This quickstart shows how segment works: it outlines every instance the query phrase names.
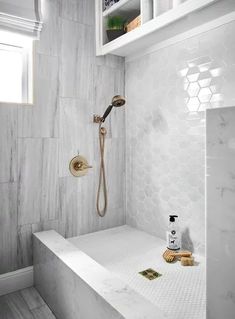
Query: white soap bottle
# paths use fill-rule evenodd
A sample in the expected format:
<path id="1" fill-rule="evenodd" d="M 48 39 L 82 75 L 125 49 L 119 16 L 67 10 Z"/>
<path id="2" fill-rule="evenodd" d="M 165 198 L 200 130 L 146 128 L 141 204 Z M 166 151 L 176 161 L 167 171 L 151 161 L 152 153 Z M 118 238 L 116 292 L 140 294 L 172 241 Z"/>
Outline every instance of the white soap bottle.
<path id="1" fill-rule="evenodd" d="M 181 246 L 181 236 L 177 218 L 179 217 L 176 215 L 169 215 L 169 224 L 168 229 L 166 233 L 167 237 L 167 248 L 175 251 L 180 250 Z"/>

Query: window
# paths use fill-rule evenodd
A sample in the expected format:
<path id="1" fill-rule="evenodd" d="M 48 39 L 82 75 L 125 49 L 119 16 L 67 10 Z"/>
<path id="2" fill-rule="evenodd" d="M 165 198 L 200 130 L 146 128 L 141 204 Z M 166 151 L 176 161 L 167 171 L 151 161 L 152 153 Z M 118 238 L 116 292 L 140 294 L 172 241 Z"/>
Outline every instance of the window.
<path id="1" fill-rule="evenodd" d="M 0 102 L 17 103 L 25 103 L 27 104 L 32 103 L 32 91 L 33 93 L 32 84 L 32 39 L 26 37 L 18 34 L 2 31 L 0 31 Z"/>

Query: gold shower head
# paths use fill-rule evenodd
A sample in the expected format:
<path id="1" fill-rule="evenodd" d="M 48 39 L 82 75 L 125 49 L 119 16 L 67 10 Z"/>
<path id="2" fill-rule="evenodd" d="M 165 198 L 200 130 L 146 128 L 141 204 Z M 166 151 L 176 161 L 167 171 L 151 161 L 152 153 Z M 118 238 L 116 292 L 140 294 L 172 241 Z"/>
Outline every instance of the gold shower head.
<path id="1" fill-rule="evenodd" d="M 117 95 L 113 97 L 111 103 L 108 107 L 104 113 L 104 114 L 101 119 L 103 119 L 100 121 L 104 122 L 106 118 L 109 114 L 111 111 L 113 107 L 120 107 L 124 105 L 126 103 L 125 98 L 120 95 Z"/>
<path id="2" fill-rule="evenodd" d="M 125 105 L 126 102 L 124 97 L 120 95 L 117 95 L 113 97 L 112 100 L 112 106 L 116 107 L 120 107 L 124 105 Z"/>

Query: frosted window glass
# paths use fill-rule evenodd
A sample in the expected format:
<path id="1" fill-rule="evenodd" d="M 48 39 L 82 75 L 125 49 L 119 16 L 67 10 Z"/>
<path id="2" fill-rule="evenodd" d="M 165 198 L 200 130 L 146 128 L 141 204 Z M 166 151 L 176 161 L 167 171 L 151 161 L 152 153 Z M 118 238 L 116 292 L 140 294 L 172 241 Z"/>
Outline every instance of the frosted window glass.
<path id="1" fill-rule="evenodd" d="M 23 64 L 23 53 L 14 49 L 10 50 L 2 49 L 0 47 L 0 102 L 7 102 L 22 103 L 22 86 Z"/>

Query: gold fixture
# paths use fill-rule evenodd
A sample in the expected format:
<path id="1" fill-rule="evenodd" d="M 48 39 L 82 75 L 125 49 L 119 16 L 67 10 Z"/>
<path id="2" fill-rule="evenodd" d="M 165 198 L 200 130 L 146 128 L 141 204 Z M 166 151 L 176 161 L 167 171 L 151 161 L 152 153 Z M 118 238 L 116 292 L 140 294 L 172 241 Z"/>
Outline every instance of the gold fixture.
<path id="1" fill-rule="evenodd" d="M 104 116 L 94 115 L 93 116 L 93 122 L 99 124 L 99 135 L 100 157 L 100 164 L 99 181 L 97 193 L 97 197 L 96 204 L 97 212 L 100 217 L 104 217 L 105 216 L 108 205 L 108 198 L 106 181 L 105 162 L 104 158 L 105 144 L 105 140 L 107 132 L 106 128 L 102 125 L 105 121 L 105 120 L 112 110 L 113 107 L 120 107 L 124 105 L 125 105 L 126 101 L 124 97 L 120 95 L 115 95 L 112 99 L 111 103 L 107 108 L 103 115 Z M 103 194 L 103 205 L 102 209 L 100 206 L 101 198 L 101 191 Z"/>
<path id="2" fill-rule="evenodd" d="M 153 280 L 162 276 L 161 274 L 150 268 L 148 269 L 147 269 L 143 271 L 139 272 L 139 274 L 140 274 L 146 278 L 150 280 Z"/>
<path id="3" fill-rule="evenodd" d="M 70 171 L 73 176 L 78 177 L 83 176 L 87 174 L 89 168 L 92 168 L 92 166 L 88 165 L 86 158 L 80 155 L 79 155 L 75 157 L 70 161 L 69 168 Z"/>
<path id="4" fill-rule="evenodd" d="M 101 123 L 102 121 L 102 117 L 98 115 L 93 115 L 93 123 Z"/>

